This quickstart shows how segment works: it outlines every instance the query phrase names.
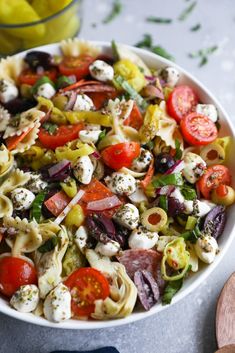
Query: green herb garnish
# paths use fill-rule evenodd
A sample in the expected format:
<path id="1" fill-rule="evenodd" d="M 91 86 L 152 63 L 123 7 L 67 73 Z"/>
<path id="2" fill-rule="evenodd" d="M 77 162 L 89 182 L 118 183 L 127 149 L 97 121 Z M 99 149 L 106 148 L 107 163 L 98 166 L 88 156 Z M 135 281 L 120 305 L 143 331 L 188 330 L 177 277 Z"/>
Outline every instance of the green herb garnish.
<path id="1" fill-rule="evenodd" d="M 214 53 L 218 48 L 218 46 L 216 45 L 214 46 L 213 46 L 199 50 L 195 52 L 191 53 L 188 54 L 189 57 L 195 59 L 193 58 L 198 58 L 200 59 L 199 66 L 200 67 L 205 65 L 208 61 L 208 56 Z"/>
<path id="2" fill-rule="evenodd" d="M 144 36 L 143 40 L 142 40 L 135 44 L 136 47 L 143 48 L 149 48 L 149 50 L 152 46 L 152 38 L 150 34 L 144 34 Z"/>
<path id="3" fill-rule="evenodd" d="M 173 61 L 175 60 L 174 57 L 161 46 L 153 46 L 151 49 L 152 52 L 156 54 L 169 60 Z"/>
<path id="4" fill-rule="evenodd" d="M 154 146 L 154 142 L 151 140 L 149 141 L 145 144 L 143 146 L 149 150 L 151 150 L 149 151 L 153 150 Z"/>
<path id="5" fill-rule="evenodd" d="M 168 18 L 164 18 L 152 16 L 150 16 L 146 18 L 147 23 L 148 22 L 160 24 L 170 24 L 172 21 L 172 19 Z"/>
<path id="6" fill-rule="evenodd" d="M 101 132 L 99 135 L 97 143 L 99 143 L 102 139 L 103 141 L 103 139 L 106 135 L 106 129 L 105 129 L 102 131 Z"/>
<path id="7" fill-rule="evenodd" d="M 197 5 L 197 1 L 192 2 L 184 11 L 183 9 L 183 12 L 179 15 L 178 19 L 179 21 L 183 21 L 186 20 L 186 19 L 192 12 L 196 6 Z"/>
<path id="8" fill-rule="evenodd" d="M 187 185 L 183 185 L 185 186 L 182 186 L 180 190 L 181 190 L 182 195 L 184 196 L 185 200 L 195 200 L 197 196 L 195 189 L 194 189 L 191 187 Z"/>
<path id="9" fill-rule="evenodd" d="M 175 281 L 168 282 L 168 283 L 164 291 L 162 299 L 162 303 L 165 304 L 170 304 L 174 295 L 180 290 L 183 284 L 183 278 L 180 279 Z"/>
<path id="10" fill-rule="evenodd" d="M 42 205 L 44 201 L 46 193 L 44 192 L 40 192 L 35 198 L 33 202 L 32 207 L 30 213 L 30 218 L 33 219 L 33 218 L 39 223 L 41 217 L 41 213 Z"/>
<path id="11" fill-rule="evenodd" d="M 174 174 L 163 175 L 156 180 L 154 180 L 152 181 L 152 185 L 157 188 L 157 187 L 161 187 L 166 185 L 170 185 L 181 186 L 183 185 L 183 179 L 180 173 L 172 173 Z"/>
<path id="12" fill-rule="evenodd" d="M 182 156 L 182 153 L 184 152 L 182 152 L 180 143 L 178 139 L 176 139 L 175 142 L 175 150 L 176 148 L 175 158 L 176 160 L 180 160 Z"/>
<path id="13" fill-rule="evenodd" d="M 49 122 L 45 122 L 42 126 L 50 135 L 52 135 L 58 130 L 58 126 L 55 124 Z"/>
<path id="14" fill-rule="evenodd" d="M 143 48 L 147 49 L 156 54 L 170 60 L 174 61 L 174 57 L 165 50 L 162 46 L 158 45 L 153 45 L 153 43 L 152 38 L 150 34 L 144 34 L 144 36 L 143 40 L 135 44 L 136 47 Z"/>
<path id="15" fill-rule="evenodd" d="M 190 28 L 190 31 L 194 32 L 199 30 L 201 28 L 201 24 L 199 23 L 195 25 Z"/>
<path id="16" fill-rule="evenodd" d="M 38 248 L 38 251 L 41 253 L 45 253 L 50 251 L 54 249 L 58 243 L 58 237 L 56 236 L 54 236 L 49 239 L 42 245 Z"/>
<path id="17" fill-rule="evenodd" d="M 193 230 L 189 231 L 187 231 L 181 234 L 180 237 L 183 237 L 185 241 L 190 241 L 192 243 L 196 243 L 197 239 L 201 236 L 201 232 L 197 223 L 195 227 Z"/>
<path id="18" fill-rule="evenodd" d="M 163 209 L 163 210 L 167 212 L 168 210 L 168 199 L 166 195 L 161 195 L 159 198 L 159 207 Z"/>
<path id="19" fill-rule="evenodd" d="M 102 21 L 105 25 L 106 24 L 110 22 L 120 14 L 122 9 L 122 4 L 120 0 L 114 0 L 113 3 L 111 12 L 107 15 L 107 17 Z"/>

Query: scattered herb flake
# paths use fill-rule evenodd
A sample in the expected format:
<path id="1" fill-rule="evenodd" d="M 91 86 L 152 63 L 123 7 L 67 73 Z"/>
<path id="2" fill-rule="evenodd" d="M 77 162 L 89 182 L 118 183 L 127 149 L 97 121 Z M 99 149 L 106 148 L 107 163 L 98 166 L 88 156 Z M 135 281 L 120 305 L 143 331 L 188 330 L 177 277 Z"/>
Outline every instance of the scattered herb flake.
<path id="1" fill-rule="evenodd" d="M 160 56 L 170 60 L 173 61 L 175 60 L 174 57 L 161 46 L 153 46 L 151 49 L 152 52 Z"/>
<path id="2" fill-rule="evenodd" d="M 200 67 L 204 66 L 208 61 L 208 56 L 214 53 L 218 48 L 218 46 L 216 45 L 212 46 L 207 48 L 201 49 L 195 52 L 191 53 L 188 54 L 189 57 L 195 59 L 193 58 L 197 58 L 200 59 L 199 66 Z"/>
<path id="3" fill-rule="evenodd" d="M 152 38 L 150 34 L 144 34 L 144 39 L 134 45 L 137 47 L 147 49 L 158 55 L 170 60 L 174 61 L 174 60 L 173 56 L 166 51 L 162 46 L 158 45 L 153 45 L 153 43 Z"/>
<path id="4" fill-rule="evenodd" d="M 57 125 L 49 122 L 45 122 L 42 126 L 50 135 L 52 135 L 57 131 L 58 127 Z"/>
<path id="5" fill-rule="evenodd" d="M 153 16 L 150 16 L 146 18 L 147 23 L 148 22 L 160 24 L 168 24 L 172 23 L 172 19 L 168 18 L 157 17 Z"/>
<path id="6" fill-rule="evenodd" d="M 142 40 L 134 45 L 137 47 L 142 48 L 149 48 L 149 50 L 152 46 L 152 38 L 150 34 L 144 34 L 144 36 L 143 40 Z"/>
<path id="7" fill-rule="evenodd" d="M 184 8 L 183 12 L 179 15 L 178 19 L 179 21 L 183 21 L 186 20 L 186 19 L 192 12 L 196 6 L 197 5 L 197 1 L 192 2 L 185 10 Z"/>
<path id="8" fill-rule="evenodd" d="M 114 0 L 113 3 L 111 12 L 107 15 L 107 16 L 102 22 L 105 24 L 109 23 L 118 16 L 121 12 L 122 8 L 122 4 L 120 0 Z"/>
<path id="9" fill-rule="evenodd" d="M 197 31 L 201 28 L 201 24 L 199 23 L 195 25 L 190 28 L 190 31 L 195 32 Z"/>

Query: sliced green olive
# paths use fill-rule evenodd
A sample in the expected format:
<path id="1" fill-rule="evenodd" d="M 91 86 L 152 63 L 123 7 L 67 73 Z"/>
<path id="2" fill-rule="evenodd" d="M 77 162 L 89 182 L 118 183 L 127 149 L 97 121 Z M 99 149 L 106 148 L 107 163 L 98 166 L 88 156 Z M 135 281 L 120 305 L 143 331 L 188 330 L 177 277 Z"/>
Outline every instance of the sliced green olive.
<path id="1" fill-rule="evenodd" d="M 212 143 L 202 148 L 200 155 L 202 158 L 207 164 L 207 165 L 218 164 L 222 163 L 225 159 L 225 151 L 221 145 L 217 143 Z"/>
<path id="2" fill-rule="evenodd" d="M 212 202 L 214 202 L 214 203 L 226 206 L 228 206 L 232 205 L 235 201 L 235 192 L 233 188 L 227 185 L 223 187 L 225 187 L 227 192 L 226 195 L 220 195 L 218 194 L 218 190 L 216 189 L 213 190 L 211 196 Z"/>
<path id="3" fill-rule="evenodd" d="M 153 207 L 143 212 L 141 216 L 141 221 L 142 225 L 150 231 L 159 231 L 166 225 L 167 221 L 167 216 L 166 212 L 162 209 L 158 207 Z"/>

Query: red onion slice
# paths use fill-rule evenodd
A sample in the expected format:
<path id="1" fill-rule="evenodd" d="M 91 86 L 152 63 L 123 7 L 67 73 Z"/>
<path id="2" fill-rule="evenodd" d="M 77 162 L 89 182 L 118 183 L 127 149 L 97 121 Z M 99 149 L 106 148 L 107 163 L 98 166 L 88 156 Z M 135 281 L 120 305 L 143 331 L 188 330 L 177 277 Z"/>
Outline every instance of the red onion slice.
<path id="1" fill-rule="evenodd" d="M 70 168 L 71 164 L 72 163 L 68 160 L 65 159 L 60 162 L 54 165 L 48 169 L 48 173 L 50 177 L 54 177 L 63 172 L 67 169 Z"/>
<path id="2" fill-rule="evenodd" d="M 100 153 L 98 151 L 94 151 L 91 155 L 97 160 L 99 160 L 101 157 Z"/>
<path id="3" fill-rule="evenodd" d="M 66 110 L 64 111 L 72 110 L 76 101 L 77 95 L 75 91 L 71 90 L 72 91 L 68 91 L 63 94 L 68 97 L 68 101 L 64 109 Z"/>
<path id="4" fill-rule="evenodd" d="M 184 169 L 185 165 L 183 160 L 179 160 L 170 168 L 169 168 L 165 174 L 179 173 L 180 172 Z"/>
<path id="5" fill-rule="evenodd" d="M 173 185 L 167 185 L 160 188 L 157 188 L 156 191 L 156 195 L 164 195 L 168 196 L 175 190 L 175 186 Z"/>
<path id="6" fill-rule="evenodd" d="M 100 200 L 94 201 L 89 202 L 87 205 L 87 210 L 96 211 L 101 211 L 113 208 L 121 205 L 122 204 L 118 197 L 115 195 Z"/>

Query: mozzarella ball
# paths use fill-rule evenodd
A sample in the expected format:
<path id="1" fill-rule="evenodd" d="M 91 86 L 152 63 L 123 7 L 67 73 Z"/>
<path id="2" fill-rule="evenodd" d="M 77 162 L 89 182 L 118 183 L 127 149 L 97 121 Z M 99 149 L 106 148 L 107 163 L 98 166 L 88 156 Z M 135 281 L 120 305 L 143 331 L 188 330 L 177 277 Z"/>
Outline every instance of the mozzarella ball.
<path id="1" fill-rule="evenodd" d="M 202 217 L 209 213 L 216 205 L 213 203 L 206 200 L 195 200 L 193 201 L 189 200 L 185 200 L 184 203 L 185 208 L 185 212 L 186 214 L 190 214 L 192 213 L 196 216 Z"/>
<path id="2" fill-rule="evenodd" d="M 35 173 L 30 175 L 30 179 L 29 180 L 25 186 L 28 189 L 32 192 L 36 194 L 46 189 L 48 185 L 48 183 L 42 180 L 40 175 Z"/>
<path id="3" fill-rule="evenodd" d="M 132 204 L 128 203 L 123 205 L 116 211 L 116 212 L 113 217 L 114 220 L 121 225 L 129 229 L 134 229 L 138 226 L 139 220 L 139 211 L 137 207 Z"/>
<path id="4" fill-rule="evenodd" d="M 135 178 L 131 175 L 119 172 L 115 172 L 110 176 L 105 177 L 105 182 L 110 190 L 114 193 L 121 195 L 130 195 L 135 191 L 137 187 Z"/>
<path id="5" fill-rule="evenodd" d="M 204 160 L 198 155 L 194 153 L 190 152 L 189 152 L 185 154 L 184 159 L 184 168 L 182 172 L 183 175 L 187 181 L 193 184 L 194 183 L 198 180 L 203 173 L 206 167 L 206 164 Z"/>
<path id="6" fill-rule="evenodd" d="M 80 226 L 77 230 L 75 234 L 74 242 L 78 247 L 81 252 L 84 253 L 86 248 L 88 238 L 88 234 L 87 230 L 84 226 Z"/>
<path id="7" fill-rule="evenodd" d="M 166 68 L 162 70 L 161 75 L 164 80 L 166 83 L 166 85 L 172 88 L 175 87 L 180 77 L 180 73 L 179 72 L 176 68 L 172 67 L 166 67 Z"/>
<path id="8" fill-rule="evenodd" d="M 174 191 L 170 194 L 170 196 L 175 198 L 176 199 L 181 203 L 184 203 L 185 200 L 184 197 L 179 189 L 179 188 L 176 187 Z"/>
<path id="9" fill-rule="evenodd" d="M 79 133 L 79 137 L 82 142 L 87 143 L 94 143 L 94 144 L 98 141 L 101 130 L 95 130 L 91 131 L 87 130 L 81 130 Z"/>
<path id="10" fill-rule="evenodd" d="M 79 158 L 78 158 L 74 166 L 73 167 L 73 173 L 77 180 L 83 184 L 89 184 L 92 178 L 93 172 L 94 172 L 94 168 L 90 158 L 88 157 L 90 156 L 83 156 Z"/>
<path id="11" fill-rule="evenodd" d="M 216 122 L 218 118 L 218 115 L 216 107 L 212 104 L 198 104 L 196 107 L 196 112 L 204 115 L 211 119 L 214 122 Z"/>
<path id="12" fill-rule="evenodd" d="M 149 166 L 150 163 L 153 157 L 150 151 L 147 150 L 143 148 L 141 148 L 139 157 L 135 158 L 133 161 L 130 169 L 131 169 L 137 172 L 142 172 L 146 171 Z"/>
<path id="13" fill-rule="evenodd" d="M 75 111 L 90 111 L 94 106 L 93 101 L 85 94 L 78 94 L 76 98 L 76 100 L 73 109 Z"/>
<path id="14" fill-rule="evenodd" d="M 85 124 L 85 126 L 86 130 L 91 131 L 95 131 L 100 130 L 101 132 L 101 125 L 97 124 Z"/>
<path id="15" fill-rule="evenodd" d="M 71 295 L 68 289 L 63 283 L 59 283 L 47 296 L 44 302 L 43 312 L 46 319 L 53 322 L 60 322 L 68 319 L 71 318 Z"/>
<path id="16" fill-rule="evenodd" d="M 5 103 L 7 103 L 12 100 L 16 98 L 17 98 L 18 94 L 18 90 L 16 86 L 11 82 L 4 79 L 1 79 L 0 82 L 0 102 Z"/>
<path id="17" fill-rule="evenodd" d="M 112 66 L 101 60 L 95 60 L 89 67 L 90 75 L 94 78 L 98 80 L 103 82 L 110 81 L 113 79 L 114 75 L 114 70 Z"/>
<path id="18" fill-rule="evenodd" d="M 208 264 L 212 263 L 213 262 L 218 251 L 219 250 L 218 245 L 216 239 L 212 237 L 207 235 L 208 236 L 204 236 L 201 238 L 197 239 L 196 243 L 194 246 L 197 256 L 204 262 Z"/>
<path id="19" fill-rule="evenodd" d="M 53 86 L 49 83 L 48 82 L 43 84 L 38 87 L 36 95 L 39 96 L 41 96 L 47 99 L 53 98 L 52 97 L 55 95 L 56 91 Z"/>
<path id="20" fill-rule="evenodd" d="M 147 202 L 148 200 L 142 188 L 137 186 L 137 188 L 135 192 L 128 196 L 128 197 L 131 201 L 132 203 L 137 204 L 141 203 L 142 202 Z"/>
<path id="21" fill-rule="evenodd" d="M 118 253 L 120 249 L 120 245 L 118 242 L 111 240 L 105 244 L 100 242 L 97 243 L 95 250 L 98 253 L 104 256 L 110 257 L 114 256 Z"/>
<path id="22" fill-rule="evenodd" d="M 32 284 L 27 284 L 29 285 L 24 285 L 19 288 L 12 296 L 10 301 L 10 305 L 16 309 L 18 311 L 23 313 L 27 313 L 31 312 L 36 309 L 37 306 L 39 302 L 39 290 L 37 286 Z"/>
<path id="23" fill-rule="evenodd" d="M 136 229 L 133 230 L 128 240 L 129 247 L 132 249 L 150 249 L 154 247 L 157 244 L 158 238 L 159 237 L 157 232 L 152 232 L 146 229 L 145 227 L 141 226 Z"/>
<path id="24" fill-rule="evenodd" d="M 35 195 L 30 191 L 25 188 L 21 187 L 14 189 L 11 193 L 11 199 L 15 210 L 26 210 L 30 208 L 35 198 Z"/>

